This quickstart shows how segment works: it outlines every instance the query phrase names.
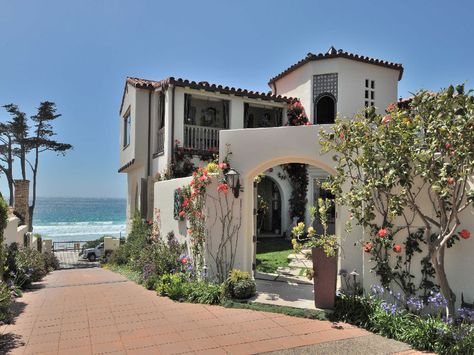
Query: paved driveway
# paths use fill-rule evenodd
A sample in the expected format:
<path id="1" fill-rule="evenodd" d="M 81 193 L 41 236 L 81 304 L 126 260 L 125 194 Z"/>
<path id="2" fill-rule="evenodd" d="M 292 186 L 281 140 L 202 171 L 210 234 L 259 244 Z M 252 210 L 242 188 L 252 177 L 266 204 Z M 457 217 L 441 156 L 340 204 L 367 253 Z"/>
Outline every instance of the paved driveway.
<path id="1" fill-rule="evenodd" d="M 340 329 L 333 328 L 330 322 L 291 317 L 278 314 L 246 310 L 228 309 L 222 307 L 179 303 L 158 296 L 112 272 L 97 268 L 93 269 L 77 269 L 56 271 L 48 276 L 38 289 L 26 293 L 17 303 L 18 314 L 14 324 L 1 327 L 1 353 L 24 354 L 42 353 L 49 354 L 85 354 L 120 353 L 127 354 L 246 354 L 279 351 L 283 351 L 287 354 L 312 353 L 349 354 L 353 353 L 390 354 L 408 350 L 409 346 L 373 335 L 366 331 L 347 325 Z"/>

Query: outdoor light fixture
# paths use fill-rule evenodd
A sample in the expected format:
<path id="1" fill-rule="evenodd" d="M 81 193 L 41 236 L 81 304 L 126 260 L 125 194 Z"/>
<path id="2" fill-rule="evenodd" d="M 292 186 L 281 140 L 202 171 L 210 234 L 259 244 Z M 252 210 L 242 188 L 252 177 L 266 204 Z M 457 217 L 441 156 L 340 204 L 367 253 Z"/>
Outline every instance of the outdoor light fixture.
<path id="1" fill-rule="evenodd" d="M 238 198 L 240 190 L 240 182 L 239 178 L 240 174 L 234 169 L 230 168 L 226 174 L 225 175 L 227 184 L 232 190 L 234 194 L 235 198 Z"/>

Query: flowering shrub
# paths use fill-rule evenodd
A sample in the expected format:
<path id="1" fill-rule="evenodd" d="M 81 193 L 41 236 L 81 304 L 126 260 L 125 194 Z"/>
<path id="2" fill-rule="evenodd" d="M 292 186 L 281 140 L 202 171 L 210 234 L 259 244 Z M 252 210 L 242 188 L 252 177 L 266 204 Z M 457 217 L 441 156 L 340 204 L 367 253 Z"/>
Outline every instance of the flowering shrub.
<path id="1" fill-rule="evenodd" d="M 224 161 L 220 163 L 212 162 L 208 164 L 206 168 L 200 167 L 192 173 L 192 179 L 189 185 L 185 186 L 180 190 L 182 202 L 181 209 L 179 216 L 186 219 L 188 223 L 188 228 L 187 233 L 190 237 L 191 245 L 192 259 L 193 265 L 196 270 L 201 271 L 204 265 L 204 261 L 203 257 L 204 251 L 204 244 L 206 236 L 205 225 L 206 227 L 206 217 L 204 213 L 205 205 L 206 189 L 212 181 L 212 177 L 220 174 L 224 175 L 229 168 L 229 157 L 231 153 L 228 150 Z M 217 191 L 225 195 L 228 193 L 229 188 L 223 177 L 221 177 L 221 182 L 218 184 Z"/>
<path id="2" fill-rule="evenodd" d="M 287 108 L 287 115 L 288 121 L 287 125 L 292 126 L 309 125 L 310 123 L 306 114 L 303 106 L 300 101 L 294 101 L 294 102 L 290 104 Z"/>
<path id="3" fill-rule="evenodd" d="M 311 207 L 310 212 L 311 220 L 310 224 L 305 233 L 305 224 L 301 222 L 293 228 L 292 233 L 294 237 L 292 240 L 293 247 L 298 253 L 303 247 L 316 247 L 323 250 L 327 257 L 335 257 L 339 246 L 336 235 L 328 233 L 328 211 L 333 203 L 331 200 L 319 198 L 318 203 L 319 208 Z M 319 218 L 319 222 L 323 229 L 323 234 L 317 234 L 315 229 L 312 226 L 316 218 L 316 214 Z"/>
<path id="4" fill-rule="evenodd" d="M 460 231 L 462 212 L 474 206 L 474 189 L 467 182 L 474 172 L 474 150 L 472 146 L 474 139 L 474 102 L 472 91 L 466 92 L 464 85 L 449 87 L 437 93 L 422 91 L 417 93 L 406 103 L 393 104 L 386 108 L 386 115 L 379 115 L 372 106 L 350 121 L 338 119 L 330 132 L 320 131 L 322 153 L 331 152 L 336 162 L 336 172 L 329 187 L 337 196 L 337 203 L 348 207 L 358 224 L 376 231 L 381 228 L 388 229 L 392 235 L 403 232 L 410 235 L 415 219 L 423 225 L 422 240 L 427 246 L 429 260 L 442 293 L 448 301 L 449 312 L 455 313 L 455 293 L 451 288 L 444 264 L 449 255 L 445 251 L 457 240 L 470 238 L 469 230 Z M 384 277 L 390 274 L 390 266 L 383 254 L 376 262 L 382 264 L 378 267 L 379 276 Z M 381 236 L 369 241 L 375 244 L 372 253 L 380 251 L 374 240 L 388 237 Z M 397 220 L 407 221 L 399 229 L 392 225 Z M 389 278 L 381 282 L 396 281 Z"/>
<path id="5" fill-rule="evenodd" d="M 421 350 L 433 351 L 440 354 L 471 354 L 474 347 L 474 310 L 465 308 L 458 309 L 458 316 L 446 318 L 443 314 L 447 301 L 439 292 L 431 293 L 426 304 L 420 298 L 412 297 L 405 299 L 403 295 L 391 291 L 381 286 L 374 286 L 367 295 L 341 293 L 337 298 L 335 311 L 332 320 L 343 321 L 363 327 L 373 332 L 408 343 L 415 348 Z"/>

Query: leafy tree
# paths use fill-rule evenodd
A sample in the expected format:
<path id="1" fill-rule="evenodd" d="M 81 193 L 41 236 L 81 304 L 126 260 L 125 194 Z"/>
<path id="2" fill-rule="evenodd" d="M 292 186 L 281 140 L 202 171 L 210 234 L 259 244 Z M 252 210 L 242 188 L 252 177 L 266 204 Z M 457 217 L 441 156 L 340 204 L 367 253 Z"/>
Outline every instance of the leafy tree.
<path id="1" fill-rule="evenodd" d="M 438 93 L 420 91 L 408 102 L 389 105 L 385 115 L 378 115 L 373 108 L 349 121 L 337 119 L 332 132 L 321 132 L 321 142 L 324 152 L 335 152 L 337 174 L 333 178 L 329 186 L 337 197 L 337 202 L 347 206 L 357 222 L 371 231 L 372 238 L 387 238 L 392 240 L 395 235 L 404 231 L 409 233 L 418 219 L 424 226 L 424 240 L 428 246 L 429 256 L 442 292 L 448 303 L 448 314 L 454 314 L 455 295 L 450 286 L 445 269 L 445 250 L 460 238 L 468 239 L 471 233 L 465 229 L 460 231 L 462 212 L 474 204 L 474 189 L 468 184 L 474 173 L 474 98 L 471 91 L 466 93 L 463 84 L 455 88 L 452 86 Z"/>
<path id="2" fill-rule="evenodd" d="M 55 103 L 49 101 L 45 101 L 40 103 L 37 114 L 31 117 L 31 118 L 34 123 L 32 130 L 32 136 L 28 139 L 30 148 L 33 155 L 33 160 L 27 160 L 32 172 L 33 177 L 32 198 L 32 202 L 30 206 L 30 219 L 29 230 L 32 231 L 33 222 L 33 218 L 36 200 L 37 181 L 37 177 L 39 165 L 39 158 L 41 153 L 48 151 L 52 151 L 58 154 L 65 155 L 68 150 L 72 149 L 72 145 L 65 143 L 61 143 L 53 139 L 56 134 L 53 130 L 51 123 L 62 115 L 56 113 L 56 107 Z"/>
<path id="3" fill-rule="evenodd" d="M 8 104 L 3 107 L 11 114 L 12 120 L 8 122 L 9 133 L 13 136 L 13 143 L 17 146 L 13 151 L 15 155 L 19 157 L 20 160 L 21 174 L 23 180 L 27 180 L 26 171 L 26 165 L 27 155 L 29 151 L 29 130 L 28 119 L 25 113 L 20 111 L 17 105 L 13 104 Z"/>

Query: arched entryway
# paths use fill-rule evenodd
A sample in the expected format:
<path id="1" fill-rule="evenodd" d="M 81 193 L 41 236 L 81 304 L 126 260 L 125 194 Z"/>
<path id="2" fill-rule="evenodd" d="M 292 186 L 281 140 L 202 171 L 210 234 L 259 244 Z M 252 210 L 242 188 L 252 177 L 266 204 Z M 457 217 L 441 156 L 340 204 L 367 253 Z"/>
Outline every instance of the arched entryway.
<path id="1" fill-rule="evenodd" d="M 335 122 L 336 114 L 336 100 L 333 95 L 328 93 L 329 94 L 321 94 L 315 102 L 315 111 L 314 113 L 315 123 L 320 124 L 332 124 Z"/>
<path id="2" fill-rule="evenodd" d="M 256 180 L 257 196 L 257 237 L 282 237 L 282 194 L 280 190 L 281 188 L 277 182 L 271 177 L 266 175 Z"/>

